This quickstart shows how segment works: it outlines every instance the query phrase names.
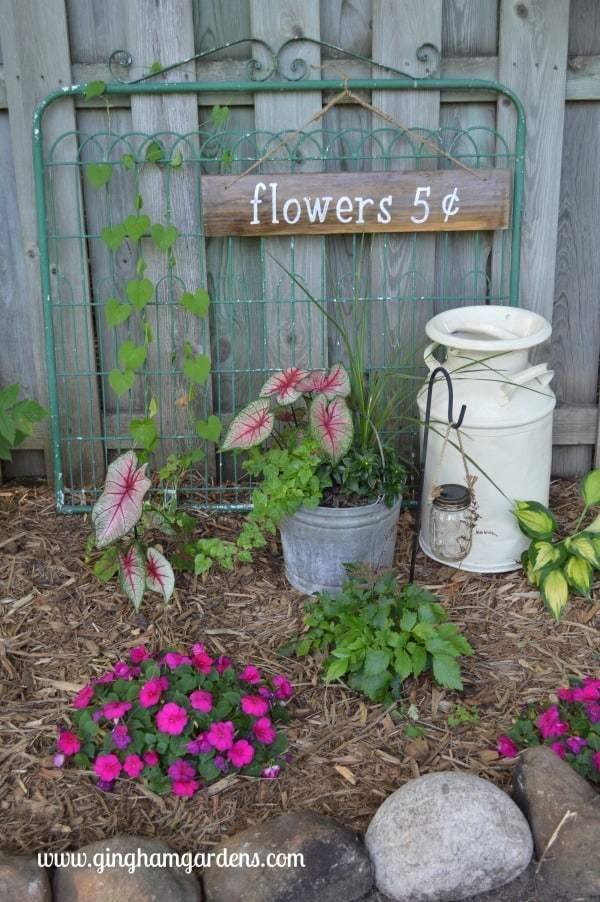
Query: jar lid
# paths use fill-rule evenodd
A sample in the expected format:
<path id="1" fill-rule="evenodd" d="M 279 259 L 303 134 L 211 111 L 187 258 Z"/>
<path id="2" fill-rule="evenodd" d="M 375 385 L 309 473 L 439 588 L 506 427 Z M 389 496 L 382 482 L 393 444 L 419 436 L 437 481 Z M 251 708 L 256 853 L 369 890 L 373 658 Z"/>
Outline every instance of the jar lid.
<path id="1" fill-rule="evenodd" d="M 433 504 L 440 508 L 458 510 L 468 508 L 471 503 L 471 492 L 467 486 L 458 484 L 445 484 L 438 487 L 440 492 L 433 500 Z"/>

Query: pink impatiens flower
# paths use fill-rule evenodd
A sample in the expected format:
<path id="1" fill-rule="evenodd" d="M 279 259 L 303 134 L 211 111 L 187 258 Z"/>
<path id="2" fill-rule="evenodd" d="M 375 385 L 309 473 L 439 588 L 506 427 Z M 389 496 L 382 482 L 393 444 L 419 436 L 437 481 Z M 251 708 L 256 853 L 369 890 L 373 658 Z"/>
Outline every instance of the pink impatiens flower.
<path id="1" fill-rule="evenodd" d="M 199 781 L 195 780 L 188 780 L 186 781 L 172 781 L 171 787 L 174 795 L 181 797 L 186 797 L 191 798 L 197 792 L 200 787 Z"/>
<path id="2" fill-rule="evenodd" d="M 125 749 L 132 741 L 126 725 L 120 724 L 115 727 L 112 731 L 112 739 L 118 749 Z"/>
<path id="3" fill-rule="evenodd" d="M 206 675 L 209 673 L 214 662 L 214 659 L 207 653 L 203 644 L 197 643 L 192 648 L 192 663 L 194 667 L 202 673 Z"/>
<path id="4" fill-rule="evenodd" d="M 549 708 L 540 715 L 537 720 L 537 725 L 543 739 L 557 737 L 569 732 L 569 728 L 568 724 L 560 721 L 560 714 L 557 706 L 555 705 Z"/>
<path id="5" fill-rule="evenodd" d="M 163 686 L 161 678 L 155 677 L 147 681 L 142 687 L 139 694 L 139 699 L 140 705 L 144 708 L 148 708 L 153 706 L 159 702 L 163 690 Z"/>
<path id="6" fill-rule="evenodd" d="M 592 756 L 592 763 L 596 770 L 600 771 L 600 751 L 596 751 Z"/>
<path id="7" fill-rule="evenodd" d="M 517 757 L 519 753 L 519 750 L 517 746 L 509 736 L 502 735 L 497 738 L 497 749 L 500 755 L 504 757 L 511 758 Z"/>
<path id="8" fill-rule="evenodd" d="M 213 747 L 211 743 L 208 740 L 207 733 L 201 733 L 193 740 L 187 743 L 186 750 L 193 755 L 198 755 L 205 754 L 211 751 Z"/>
<path id="9" fill-rule="evenodd" d="M 93 764 L 93 770 L 100 779 L 109 783 L 115 780 L 121 773 L 122 766 L 116 755 L 112 754 L 102 754 L 98 755 Z"/>
<path id="10" fill-rule="evenodd" d="M 219 674 L 221 674 L 232 666 L 232 662 L 230 658 L 226 656 L 222 655 L 217 659 L 216 664 L 216 669 Z"/>
<path id="11" fill-rule="evenodd" d="M 159 730 L 161 732 L 173 735 L 180 735 L 184 730 L 188 721 L 188 716 L 184 708 L 172 702 L 167 702 L 158 712 L 156 716 L 156 723 Z"/>
<path id="12" fill-rule="evenodd" d="M 251 763 L 254 757 L 255 750 L 251 744 L 244 738 L 233 743 L 227 754 L 228 757 L 232 764 L 237 768 L 241 768 Z"/>
<path id="13" fill-rule="evenodd" d="M 85 686 L 78 692 L 73 701 L 73 707 L 79 709 L 88 707 L 94 695 L 94 688 L 89 684 Z"/>
<path id="14" fill-rule="evenodd" d="M 580 751 L 588 744 L 587 740 L 581 737 L 576 736 L 572 736 L 566 740 L 566 744 L 569 750 L 575 755 L 579 754 Z"/>
<path id="15" fill-rule="evenodd" d="M 82 744 L 76 734 L 70 731 L 60 730 L 58 735 L 57 746 L 58 751 L 67 757 L 77 754 L 80 750 Z"/>
<path id="16" fill-rule="evenodd" d="M 269 704 L 265 699 L 259 696 L 246 695 L 241 698 L 241 708 L 243 713 L 251 716 L 260 717 L 266 714 L 269 709 Z"/>
<path id="17" fill-rule="evenodd" d="M 591 702 L 600 701 L 600 680 L 595 680 L 590 677 L 586 677 L 583 682 L 583 686 L 573 688 L 573 700 L 577 702 Z"/>
<path id="18" fill-rule="evenodd" d="M 594 724 L 600 722 L 600 703 L 592 702 L 585 705 L 586 713 L 591 723 Z"/>
<path id="19" fill-rule="evenodd" d="M 566 751 L 565 747 L 562 742 L 556 742 L 552 743 L 550 747 L 552 750 L 559 758 L 564 759 L 565 757 Z"/>
<path id="20" fill-rule="evenodd" d="M 269 745 L 273 743 L 277 737 L 277 733 L 268 717 L 261 717 L 252 725 L 252 730 L 257 740 L 264 745 Z"/>
<path id="21" fill-rule="evenodd" d="M 145 765 L 143 760 L 137 754 L 130 754 L 125 759 L 123 763 L 123 769 L 128 776 L 134 779 L 138 777 L 144 768 Z"/>
<path id="22" fill-rule="evenodd" d="M 113 672 L 114 672 L 115 678 L 127 680 L 132 674 L 130 667 L 125 662 L 119 661 L 115 666 Z"/>
<path id="23" fill-rule="evenodd" d="M 190 694 L 189 699 L 190 704 L 194 709 L 204 713 L 209 713 L 213 706 L 213 698 L 211 692 L 204 690 L 195 690 Z"/>
<path id="24" fill-rule="evenodd" d="M 569 702 L 573 702 L 573 690 L 569 688 L 564 687 L 560 687 L 557 691 L 557 697 L 562 701 Z"/>
<path id="25" fill-rule="evenodd" d="M 120 718 L 130 710 L 131 710 L 132 706 L 130 702 L 122 701 L 113 701 L 105 703 L 102 712 L 105 718 L 109 720 L 116 720 Z"/>
<path id="26" fill-rule="evenodd" d="M 116 679 L 114 674 L 111 670 L 92 682 L 102 685 L 111 683 Z"/>
<path id="27" fill-rule="evenodd" d="M 262 676 L 260 672 L 257 668 L 252 665 L 246 665 L 240 674 L 239 679 L 250 684 L 254 684 L 258 683 L 262 680 Z"/>
<path id="28" fill-rule="evenodd" d="M 150 655 L 144 645 L 134 647 L 130 651 L 130 658 L 131 662 L 135 665 L 139 665 L 144 661 L 149 659 Z"/>
<path id="29" fill-rule="evenodd" d="M 146 765 L 150 767 L 156 766 L 159 762 L 159 758 L 157 753 L 153 750 L 148 750 L 143 754 L 143 759 Z"/>
<path id="30" fill-rule="evenodd" d="M 186 664 L 188 665 L 192 663 L 191 659 L 189 657 L 177 652 L 167 652 L 163 658 L 163 662 L 172 670 Z"/>
<path id="31" fill-rule="evenodd" d="M 225 722 L 217 722 L 212 724 L 206 735 L 209 743 L 219 751 L 227 751 L 232 747 L 234 734 L 235 730 L 234 725 L 230 720 Z"/>
<path id="32" fill-rule="evenodd" d="M 293 687 L 290 681 L 284 675 L 277 675 L 273 677 L 273 684 L 275 688 L 275 694 L 278 700 L 288 700 L 293 694 Z"/>
<path id="33" fill-rule="evenodd" d="M 168 774 L 176 781 L 186 782 L 192 780 L 196 775 L 195 767 L 183 759 L 177 759 L 168 767 Z"/>

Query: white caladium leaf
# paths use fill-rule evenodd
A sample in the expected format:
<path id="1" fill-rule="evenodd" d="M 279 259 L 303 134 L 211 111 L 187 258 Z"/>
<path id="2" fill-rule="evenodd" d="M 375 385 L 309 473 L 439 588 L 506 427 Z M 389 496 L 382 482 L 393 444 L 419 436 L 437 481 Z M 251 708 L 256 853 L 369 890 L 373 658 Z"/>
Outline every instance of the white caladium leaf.
<path id="1" fill-rule="evenodd" d="M 152 484 L 146 473 L 147 463 L 138 468 L 136 455 L 133 451 L 129 451 L 116 459 L 108 468 L 104 491 L 94 506 L 91 515 L 96 534 L 96 544 L 98 548 L 104 547 L 129 532 L 141 517 L 143 498 Z"/>
<path id="2" fill-rule="evenodd" d="M 309 376 L 308 372 L 295 367 L 291 367 L 273 374 L 262 387 L 260 393 L 260 397 L 273 397 L 281 405 L 286 405 L 294 402 L 301 396 L 301 392 L 297 390 L 297 385 Z"/>
<path id="3" fill-rule="evenodd" d="M 146 570 L 144 557 L 142 552 L 138 545 L 134 544 L 123 554 L 119 555 L 119 569 L 120 583 L 121 587 L 133 604 L 137 611 L 140 606 L 143 598 L 146 582 Z"/>
<path id="4" fill-rule="evenodd" d="M 344 399 L 340 397 L 336 397 L 329 401 L 324 394 L 318 394 L 312 402 L 310 409 L 310 422 L 313 433 L 322 448 L 332 460 L 336 461 L 346 453 L 350 447 L 353 435 L 353 423 L 351 413 Z"/>
<path id="5" fill-rule="evenodd" d="M 174 589 L 175 581 L 174 573 L 170 563 L 156 548 L 148 547 L 146 555 L 146 586 L 152 591 L 162 594 L 165 601 L 168 601 L 172 594 Z"/>
<path id="6" fill-rule="evenodd" d="M 274 424 L 274 415 L 270 410 L 270 400 L 261 398 L 248 404 L 234 419 L 231 424 L 221 447 L 221 452 L 235 448 L 247 449 L 260 443 L 271 435 Z"/>
<path id="7" fill-rule="evenodd" d="M 298 384 L 298 390 L 302 393 L 315 393 L 322 394 L 329 399 L 336 397 L 347 397 L 350 393 L 351 389 L 349 377 L 345 367 L 341 364 L 335 364 L 329 372 L 314 371 Z"/>

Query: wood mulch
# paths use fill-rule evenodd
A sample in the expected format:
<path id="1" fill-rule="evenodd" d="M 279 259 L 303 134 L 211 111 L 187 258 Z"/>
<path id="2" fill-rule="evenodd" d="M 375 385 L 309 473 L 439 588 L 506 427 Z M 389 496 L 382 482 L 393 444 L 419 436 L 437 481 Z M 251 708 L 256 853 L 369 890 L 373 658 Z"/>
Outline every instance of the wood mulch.
<path id="1" fill-rule="evenodd" d="M 512 765 L 499 759 L 494 749 L 497 735 L 509 727 L 523 702 L 544 702 L 552 690 L 571 675 L 599 674 L 600 594 L 591 602 L 574 600 L 560 626 L 553 622 L 519 572 L 483 577 L 451 570 L 419 557 L 417 580 L 440 595 L 451 616 L 473 644 L 476 654 L 464 662 L 465 694 L 438 690 L 427 677 L 408 683 L 396 717 L 338 685 L 326 687 L 319 682 L 317 662 L 278 658 L 277 649 L 299 631 L 304 598 L 286 585 L 276 546 L 233 574 L 217 572 L 204 579 L 181 578 L 175 600 L 167 607 L 156 601 L 146 602 L 138 616 L 115 588 L 100 586 L 83 562 L 84 544 L 89 532 L 89 518 L 57 515 L 48 488 L 0 486 L 0 802 L 3 847 L 23 852 L 77 846 L 121 832 L 160 836 L 182 851 L 208 848 L 232 833 L 293 807 L 308 807 L 363 830 L 380 802 L 407 779 L 432 771 L 469 769 L 507 788 Z M 214 793 L 189 800 L 153 796 L 138 783 L 119 781 L 113 794 L 99 792 L 87 774 L 51 766 L 57 724 L 68 724 L 68 704 L 75 690 L 113 665 L 132 646 L 145 642 L 153 650 L 169 645 L 184 647 L 202 639 L 213 654 L 228 653 L 240 664 L 252 660 L 267 671 L 288 673 L 297 687 L 289 732 L 294 759 L 278 781 L 227 780 Z M 577 485 L 563 482 L 553 485 L 553 507 L 566 525 L 577 513 Z M 402 513 L 396 560 L 401 578 L 406 578 L 413 515 Z M 450 728 L 447 720 L 457 703 L 476 709 L 479 722 Z M 229 536 L 236 526 L 234 519 L 212 520 L 206 516 L 200 522 L 201 531 Z M 408 710 L 426 732 L 417 739 L 405 737 Z"/>

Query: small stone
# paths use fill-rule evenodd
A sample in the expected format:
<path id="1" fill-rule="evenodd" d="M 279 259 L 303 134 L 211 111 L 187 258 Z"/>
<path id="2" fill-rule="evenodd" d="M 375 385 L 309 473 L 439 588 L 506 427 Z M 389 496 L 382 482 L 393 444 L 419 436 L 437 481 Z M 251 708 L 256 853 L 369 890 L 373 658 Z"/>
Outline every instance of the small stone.
<path id="1" fill-rule="evenodd" d="M 568 764 L 553 753 L 548 747 L 538 746 L 526 750 L 519 756 L 514 773 L 514 797 L 528 818 L 533 832 L 537 859 L 541 859 L 536 882 L 541 898 L 584 900 L 600 897 L 600 794 Z M 548 845 L 564 817 L 565 819 L 552 845 Z"/>
<path id="2" fill-rule="evenodd" d="M 46 871 L 38 865 L 36 859 L 0 851 L 0 899 L 5 902 L 51 902 L 51 893 L 50 882 Z"/>
<path id="3" fill-rule="evenodd" d="M 366 836 L 366 844 L 374 864 L 376 887 L 397 902 L 455 902 L 496 888 L 515 879 L 530 863 L 533 844 L 530 830 L 521 812 L 509 796 L 492 784 L 472 774 L 443 772 L 434 773 L 409 781 L 385 800 L 370 823 Z"/>
<path id="4" fill-rule="evenodd" d="M 229 855 L 243 853 L 265 864 L 269 853 L 283 854 L 298 853 L 303 856 L 304 867 L 289 865 L 282 867 L 208 867 L 203 873 L 206 902 L 341 902 L 359 902 L 371 889 L 373 884 L 372 869 L 368 854 L 357 834 L 332 819 L 307 811 L 292 811 L 229 838 L 223 845 Z"/>
<path id="5" fill-rule="evenodd" d="M 160 840 L 135 836 L 118 836 L 87 845 L 78 850 L 79 855 L 85 854 L 92 865 L 84 868 L 73 867 L 57 868 L 53 880 L 54 902 L 201 902 L 202 897 L 200 884 L 194 875 L 166 864 L 161 858 L 174 850 Z M 94 863 L 95 856 L 102 862 L 101 856 L 107 849 L 120 856 L 124 866 L 108 867 L 108 861 L 102 873 L 98 873 Z M 139 859 L 140 865 L 130 874 L 127 862 L 137 863 Z"/>

